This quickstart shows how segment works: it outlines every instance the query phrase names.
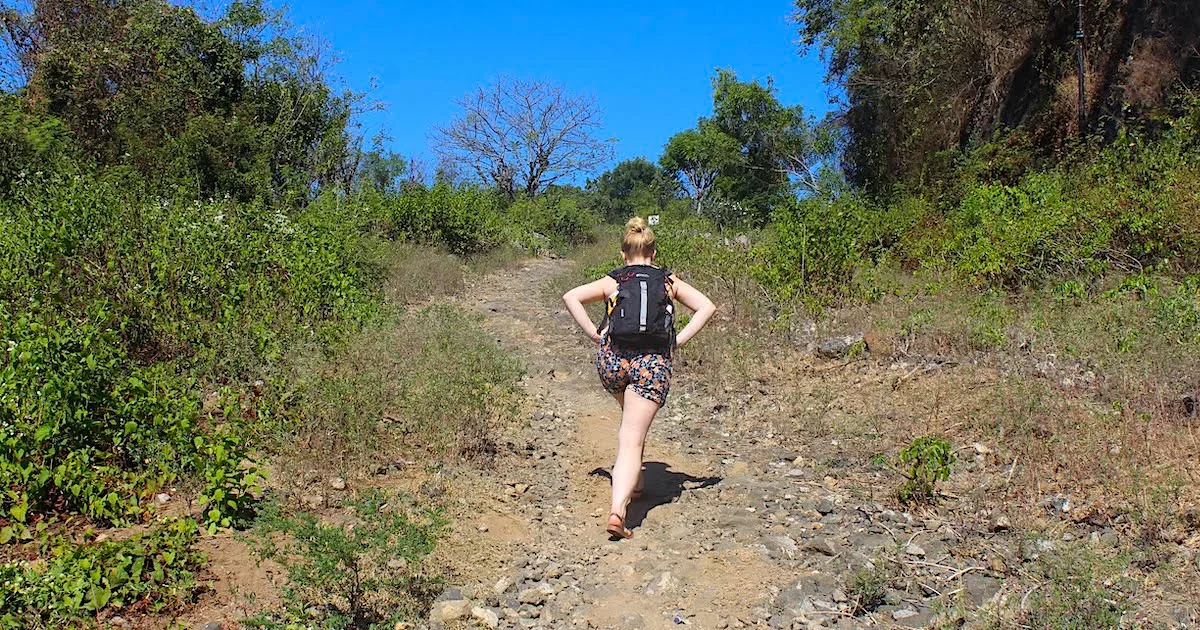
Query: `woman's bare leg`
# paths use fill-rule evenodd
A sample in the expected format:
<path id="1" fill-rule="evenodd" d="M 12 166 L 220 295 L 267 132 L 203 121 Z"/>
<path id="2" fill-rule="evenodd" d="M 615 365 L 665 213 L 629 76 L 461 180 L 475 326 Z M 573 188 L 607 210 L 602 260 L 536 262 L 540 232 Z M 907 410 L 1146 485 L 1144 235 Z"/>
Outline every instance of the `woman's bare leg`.
<path id="1" fill-rule="evenodd" d="M 643 492 L 645 487 L 643 472 L 641 465 L 639 465 L 639 470 L 637 479 L 634 490 L 636 492 Z M 611 394 L 618 404 L 620 408 L 624 411 L 624 402 L 625 394 L 623 390 L 622 392 Z M 644 440 L 640 460 L 640 461 L 644 462 Z"/>
<path id="2" fill-rule="evenodd" d="M 649 428 L 660 406 L 656 403 L 641 397 L 632 391 L 624 399 L 622 418 L 618 439 L 618 451 L 612 473 L 613 483 L 613 492 L 611 512 L 624 519 L 626 515 L 626 507 L 640 475 L 645 441 Z"/>

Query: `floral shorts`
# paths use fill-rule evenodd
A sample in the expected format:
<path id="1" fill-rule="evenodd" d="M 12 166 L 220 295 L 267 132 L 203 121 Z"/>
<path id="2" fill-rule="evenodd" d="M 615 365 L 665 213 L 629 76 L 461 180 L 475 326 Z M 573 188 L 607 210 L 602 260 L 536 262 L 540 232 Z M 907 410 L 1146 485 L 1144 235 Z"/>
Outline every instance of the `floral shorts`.
<path id="1" fill-rule="evenodd" d="M 621 393 L 630 387 L 636 395 L 656 403 L 661 407 L 666 401 L 669 392 L 672 373 L 672 363 L 670 357 L 666 354 L 627 350 L 616 347 L 604 335 L 597 353 L 596 365 L 603 387 L 611 394 Z"/>

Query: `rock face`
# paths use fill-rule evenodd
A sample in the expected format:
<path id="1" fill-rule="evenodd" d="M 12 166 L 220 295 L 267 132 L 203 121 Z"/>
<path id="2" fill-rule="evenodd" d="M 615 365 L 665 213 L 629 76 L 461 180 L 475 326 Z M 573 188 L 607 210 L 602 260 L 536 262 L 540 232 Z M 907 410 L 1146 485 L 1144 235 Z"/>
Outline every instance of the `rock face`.
<path id="1" fill-rule="evenodd" d="M 836 544 L 832 542 L 827 538 L 823 537 L 817 537 L 809 541 L 805 546 L 805 550 L 818 552 L 827 556 L 836 556 L 839 552 Z"/>
<path id="2" fill-rule="evenodd" d="M 545 602 L 547 595 L 545 591 L 539 587 L 527 588 L 520 591 L 517 597 L 517 601 L 523 604 L 528 604 L 536 606 Z"/>
<path id="3" fill-rule="evenodd" d="M 797 543 L 790 537 L 785 534 L 780 536 L 770 536 L 763 539 L 763 544 L 771 558 L 778 559 L 794 559 L 799 551 Z"/>
<path id="4" fill-rule="evenodd" d="M 988 602 L 1000 591 L 1002 584 L 1000 580 L 991 577 L 973 574 L 968 574 L 965 579 L 965 593 L 967 602 L 974 607 L 979 607 L 983 606 Z"/>

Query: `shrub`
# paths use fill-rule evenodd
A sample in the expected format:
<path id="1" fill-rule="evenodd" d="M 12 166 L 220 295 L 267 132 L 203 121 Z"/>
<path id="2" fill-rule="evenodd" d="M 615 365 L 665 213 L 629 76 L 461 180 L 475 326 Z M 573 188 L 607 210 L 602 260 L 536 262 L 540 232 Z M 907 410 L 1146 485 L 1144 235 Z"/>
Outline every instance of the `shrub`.
<path id="1" fill-rule="evenodd" d="M 0 93 L 0 192 L 6 193 L 19 181 L 36 176 L 36 172 L 57 167 L 57 162 L 69 153 L 69 135 L 66 128 L 58 118 L 31 115 L 23 106 L 18 95 Z"/>
<path id="2" fill-rule="evenodd" d="M 261 482 L 265 477 L 265 473 L 249 459 L 248 450 L 243 439 L 226 427 L 221 427 L 208 436 L 196 436 L 193 441 L 196 448 L 196 467 L 204 484 L 200 496 L 209 532 L 214 533 L 217 528 L 243 527 L 249 524 L 253 514 L 256 492 L 261 489 Z"/>
<path id="3" fill-rule="evenodd" d="M 1120 579 L 1119 562 L 1101 557 L 1081 547 L 1068 547 L 1042 556 L 1035 568 L 1043 582 L 1043 587 L 1034 592 L 1030 600 L 1029 611 L 1021 621 L 1026 627 L 1041 628 L 1059 628 L 1073 630 L 1122 627 L 1122 617 L 1130 605 L 1129 597 L 1114 586 Z"/>
<path id="4" fill-rule="evenodd" d="M 1197 158 L 1194 108 L 1161 138 L 1149 139 L 1124 133 L 1093 157 L 1081 157 L 1038 172 L 1030 171 L 1028 140 L 1019 131 L 948 161 L 929 189 L 897 192 L 894 198 L 870 202 L 856 193 L 833 198 L 811 197 L 776 209 L 768 240 L 760 248 L 763 263 L 756 267 L 756 278 L 780 300 L 849 295 L 856 268 L 868 267 L 890 256 L 908 269 L 924 268 L 934 272 L 947 272 L 971 284 L 1012 289 L 1070 276 L 1096 277 L 1111 269 L 1130 271 L 1169 262 L 1186 270 L 1200 260 L 1200 181 L 1191 165 Z"/>
<path id="5" fill-rule="evenodd" d="M 419 562 L 433 550 L 438 537 L 444 533 L 446 522 L 439 512 L 407 508 L 403 499 L 375 491 L 351 503 L 356 513 L 352 526 L 328 525 L 306 512 L 287 517 L 274 503 L 266 509 L 248 540 L 259 560 L 273 560 L 282 565 L 288 576 L 282 609 L 250 620 L 252 626 L 270 628 L 316 623 L 323 628 L 392 627 L 417 616 L 436 595 L 439 581 L 422 573 Z"/>
<path id="6" fill-rule="evenodd" d="M 932 501 L 936 496 L 936 484 L 949 478 L 953 465 L 957 459 L 950 444 L 945 440 L 930 436 L 925 436 L 915 440 L 900 452 L 898 459 L 902 473 L 906 478 L 898 493 L 900 500 L 905 503 L 914 502 L 918 503 Z"/>
<path id="7" fill-rule="evenodd" d="M 197 590 L 196 574 L 205 560 L 203 555 L 192 548 L 198 536 L 196 522 L 186 519 L 158 522 L 148 532 L 136 534 L 126 540 L 77 545 L 60 538 L 50 541 L 48 557 L 36 563 L 21 561 L 0 564 L 0 628 L 47 628 L 78 627 L 95 622 L 97 616 L 129 609 L 156 612 L 175 607 L 187 601 Z"/>
<path id="8" fill-rule="evenodd" d="M 0 496 L 0 518 L 11 519 L 15 533 L 23 533 L 31 512 L 63 511 L 83 514 L 101 522 L 120 522 L 141 513 L 141 499 L 180 474 L 195 472 L 203 392 L 212 381 L 238 382 L 280 361 L 286 348 L 301 343 L 330 343 L 378 313 L 379 269 L 367 259 L 358 219 L 317 205 L 292 216 L 255 204 L 184 202 L 151 198 L 134 186 L 121 188 L 116 181 L 84 177 L 50 176 L 20 184 L 0 209 L 0 325 L 0 469 L 11 482 Z M 232 406 L 225 421 L 256 419 L 264 405 Z"/>
<path id="9" fill-rule="evenodd" d="M 873 568 L 864 568 L 856 570 L 852 573 L 849 581 L 846 586 L 846 592 L 852 607 L 851 613 L 856 616 L 873 612 L 885 603 L 886 590 L 893 576 L 886 571 L 880 566 Z"/>
<path id="10" fill-rule="evenodd" d="M 443 181 L 429 188 L 421 186 L 406 187 L 401 194 L 383 197 L 381 203 L 385 206 L 390 235 L 409 242 L 441 245 L 456 254 L 477 253 L 494 247 L 500 242 L 501 232 L 499 209 L 494 192 L 472 187 L 457 188 Z M 367 193 L 367 200 L 374 196 Z"/>
<path id="11" fill-rule="evenodd" d="M 593 232 L 599 221 L 598 216 L 581 206 L 575 198 L 562 195 L 545 195 L 531 200 L 519 200 L 505 210 L 505 220 L 513 239 L 526 245 L 537 246 L 540 239 L 545 239 L 545 243 L 553 247 L 575 246 L 589 241 L 594 237 Z"/>
<path id="12" fill-rule="evenodd" d="M 118 522 L 141 512 L 139 499 L 186 464 L 196 405 L 188 401 L 186 383 L 152 368 L 129 369 L 129 357 L 119 343 L 119 331 L 101 323 L 106 317 L 104 311 L 93 311 L 91 319 L 73 322 L 60 317 L 43 324 L 27 315 L 15 316 L 0 305 L 4 350 L 0 354 L 0 468 L 7 485 L 0 497 L 0 517 L 9 518 L 20 533 L 32 514 L 54 509 L 81 513 L 101 521 Z"/>
<path id="13" fill-rule="evenodd" d="M 753 268 L 753 275 L 780 299 L 787 300 L 808 295 L 842 294 L 852 278 L 855 269 L 864 259 L 868 222 L 868 206 L 863 198 L 852 195 L 833 201 L 808 199 L 780 207 L 774 215 L 771 235 L 759 251 L 762 262 Z"/>

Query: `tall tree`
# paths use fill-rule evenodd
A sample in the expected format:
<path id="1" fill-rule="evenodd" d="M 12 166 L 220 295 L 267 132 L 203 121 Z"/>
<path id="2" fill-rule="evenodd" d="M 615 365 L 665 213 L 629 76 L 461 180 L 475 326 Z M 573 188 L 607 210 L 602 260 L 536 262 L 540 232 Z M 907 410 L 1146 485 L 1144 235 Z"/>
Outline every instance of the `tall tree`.
<path id="1" fill-rule="evenodd" d="M 663 170 L 648 160 L 640 157 L 620 162 L 613 168 L 587 184 L 588 206 L 609 222 L 620 222 L 637 213 L 661 210 L 669 199 L 674 196 L 678 186 Z"/>
<path id="2" fill-rule="evenodd" d="M 939 0 L 794 0 L 802 45 L 819 48 L 828 64 L 830 80 L 846 90 L 840 117 L 846 128 L 845 167 L 852 182 L 881 193 L 897 182 L 920 186 L 922 177 L 941 162 L 938 154 L 983 143 L 1006 131 L 1019 129 L 1047 153 L 1063 147 L 1064 141 L 1084 131 L 1102 130 L 1111 138 L 1119 126 L 1149 124 L 1172 109 L 1172 93 L 1186 93 L 1200 85 L 1200 4 L 1192 0 L 1082 2 L 1085 58 L 1084 129 L 1079 129 L 1078 61 L 1074 53 L 1079 25 L 1076 0 L 1006 0 L 998 2 Z"/>
<path id="3" fill-rule="evenodd" d="M 719 70 L 713 79 L 713 114 L 701 120 L 696 128 L 676 135 L 668 143 L 661 162 L 662 167 L 679 177 L 700 210 L 705 199 L 715 193 L 745 208 L 752 223 L 765 223 L 774 207 L 792 195 L 796 187 L 812 192 L 821 192 L 822 180 L 817 174 L 823 162 L 833 151 L 833 126 L 818 125 L 798 106 L 784 106 L 779 100 L 769 77 L 765 83 L 740 81 L 731 70 Z"/>
<path id="4" fill-rule="evenodd" d="M 722 187 L 731 198 L 744 203 L 757 210 L 764 220 L 768 211 L 790 194 L 793 183 L 812 192 L 819 192 L 817 169 L 821 158 L 832 149 L 832 142 L 826 130 L 807 117 L 801 105 L 785 106 L 779 100 L 772 80 L 768 77 L 765 83 L 740 81 L 732 70 L 721 69 L 713 79 L 713 114 L 708 120 L 718 129 L 735 140 L 739 144 L 744 160 L 721 170 Z"/>
<path id="5" fill-rule="evenodd" d="M 711 123 L 701 121 L 697 129 L 689 129 L 672 136 L 664 149 L 660 162 L 663 169 L 677 177 L 687 193 L 693 200 L 698 213 L 703 213 L 705 201 L 713 192 L 721 173 L 741 166 L 744 161 L 738 142 Z"/>
<path id="6" fill-rule="evenodd" d="M 356 188 L 362 189 L 367 188 L 383 193 L 398 193 L 401 189 L 410 170 L 410 165 L 401 155 L 383 148 L 378 138 L 376 142 L 370 150 L 363 153 L 356 171 Z"/>
<path id="7" fill-rule="evenodd" d="M 612 158 L 612 141 L 597 137 L 603 124 L 600 112 L 593 98 L 568 92 L 563 87 L 552 83 L 504 78 L 490 86 L 482 87 L 457 102 L 462 111 L 460 116 L 434 132 L 435 151 L 442 158 L 464 163 L 475 172 L 479 180 L 494 187 L 511 198 L 519 194 L 534 197 L 548 186 L 569 178 L 592 171 Z"/>

